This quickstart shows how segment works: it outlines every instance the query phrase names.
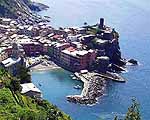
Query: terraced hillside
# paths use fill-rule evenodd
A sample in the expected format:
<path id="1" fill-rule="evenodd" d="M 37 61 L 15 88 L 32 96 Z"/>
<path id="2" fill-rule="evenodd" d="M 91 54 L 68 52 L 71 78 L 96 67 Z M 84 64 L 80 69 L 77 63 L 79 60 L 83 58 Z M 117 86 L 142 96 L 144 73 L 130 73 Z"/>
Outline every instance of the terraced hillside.
<path id="1" fill-rule="evenodd" d="M 61 111 L 55 106 L 49 103 L 48 101 L 44 100 L 40 100 L 31 98 L 20 94 L 19 90 L 13 91 L 20 85 L 16 83 L 15 86 L 13 83 L 15 82 L 13 82 L 15 78 L 14 78 L 5 71 L 1 69 L 0 70 L 0 81 L 1 85 L 3 84 L 3 87 L 1 86 L 0 93 L 0 120 L 39 120 L 71 120 L 71 118 L 67 115 Z"/>

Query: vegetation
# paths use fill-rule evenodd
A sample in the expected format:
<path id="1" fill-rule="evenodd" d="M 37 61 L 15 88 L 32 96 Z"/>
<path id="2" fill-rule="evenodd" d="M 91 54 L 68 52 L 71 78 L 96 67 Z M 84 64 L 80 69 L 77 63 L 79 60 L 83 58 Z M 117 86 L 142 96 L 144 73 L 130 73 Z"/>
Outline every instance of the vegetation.
<path id="1" fill-rule="evenodd" d="M 8 89 L 10 88 L 4 88 L 0 90 L 0 120 L 19 120 L 17 119 L 25 120 L 48 120 L 46 119 L 53 120 L 70 120 L 70 117 L 66 115 L 57 108 L 57 107 L 50 104 L 46 101 L 45 100 L 41 101 L 38 101 L 29 97 L 24 96 L 19 93 L 13 93 Z M 15 95 L 15 98 L 14 96 Z"/>
<path id="2" fill-rule="evenodd" d="M 23 66 L 18 66 L 18 70 L 19 68 L 17 78 L 21 80 L 20 81 L 21 84 L 26 83 L 30 83 L 31 82 L 31 78 L 30 71 L 29 69 Z"/>
<path id="3" fill-rule="evenodd" d="M 5 71 L 5 70 L 0 68 L 0 79 L 5 86 L 5 87 L 10 88 L 10 87 L 13 77 L 10 77 L 12 76 Z"/>
<path id="4" fill-rule="evenodd" d="M 132 99 L 132 105 L 129 107 L 127 112 L 124 118 L 120 118 L 117 116 L 115 116 L 114 120 L 142 120 L 140 113 L 139 106 L 139 104 L 136 99 Z M 100 118 L 100 120 L 105 120 L 101 118 Z"/>
<path id="5" fill-rule="evenodd" d="M 136 99 L 132 99 L 132 105 L 129 107 L 127 112 L 124 118 L 122 118 L 124 117 L 120 118 L 117 116 L 115 116 L 114 120 L 142 120 L 140 113 L 139 106 L 139 104 Z M 100 118 L 99 120 L 103 120 L 105 119 Z"/>
<path id="6" fill-rule="evenodd" d="M 87 30 L 87 34 L 91 34 L 95 35 L 100 31 L 99 28 L 92 27 L 90 26 L 86 26 Z"/>
<path id="7" fill-rule="evenodd" d="M 124 120 L 142 120 L 140 114 L 139 107 L 139 103 L 134 99 L 132 99 L 132 103 L 133 102 L 131 106 L 128 108 L 128 112 L 127 112 L 125 117 Z M 114 120 L 121 120 L 123 119 L 118 119 L 117 115 Z"/>
<path id="8" fill-rule="evenodd" d="M 141 118 L 139 108 L 139 103 L 134 99 L 132 99 L 132 103 L 133 101 L 132 105 L 128 108 L 128 111 L 126 115 L 125 120 L 141 120 Z"/>
<path id="9" fill-rule="evenodd" d="M 0 80 L 3 82 L 4 86 L 4 87 L 0 89 L 0 120 L 39 120 L 70 120 L 72 119 L 57 108 L 57 107 L 51 104 L 47 101 L 46 100 L 34 99 L 20 94 L 21 89 L 20 86 L 20 80 L 16 78 L 13 77 L 7 73 L 8 72 L 0 68 Z"/>

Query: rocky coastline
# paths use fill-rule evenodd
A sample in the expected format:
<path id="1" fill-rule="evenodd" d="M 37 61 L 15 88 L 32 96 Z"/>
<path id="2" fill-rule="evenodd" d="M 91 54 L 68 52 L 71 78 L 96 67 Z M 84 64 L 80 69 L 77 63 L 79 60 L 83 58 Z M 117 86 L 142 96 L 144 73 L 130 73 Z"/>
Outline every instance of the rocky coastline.
<path id="1" fill-rule="evenodd" d="M 72 95 L 66 96 L 68 101 L 73 103 L 77 103 L 87 105 L 92 105 L 96 103 L 97 103 L 99 97 L 103 96 L 104 95 L 107 84 L 110 80 L 117 82 L 123 83 L 127 81 L 118 74 L 116 73 L 109 73 L 109 72 L 104 74 L 104 73 L 91 72 L 81 73 L 77 73 L 77 71 L 74 75 L 76 79 L 77 80 L 78 80 L 82 81 L 84 85 L 83 88 L 83 89 L 80 95 Z"/>
<path id="2" fill-rule="evenodd" d="M 67 100 L 70 102 L 82 104 L 87 105 L 92 105 L 96 103 L 98 99 L 98 97 L 102 96 L 104 93 L 106 85 L 106 80 L 104 78 L 97 76 L 92 76 L 88 75 L 88 77 L 86 73 L 86 75 L 81 74 L 83 75 L 80 74 L 79 76 L 78 74 L 78 78 L 84 83 L 84 85 L 81 95 L 73 95 L 67 96 Z"/>
<path id="3" fill-rule="evenodd" d="M 0 18 L 1 25 L 1 29 L 4 33 L 1 34 L 1 45 L 7 47 L 11 46 L 10 42 L 14 41 L 26 45 L 19 41 L 24 40 L 30 40 L 29 43 L 37 44 L 43 45 L 41 54 L 48 54 L 53 61 L 58 65 L 63 65 L 61 59 L 61 54 L 60 56 L 61 49 L 56 49 L 57 45 L 49 44 L 54 42 L 59 41 L 58 47 L 64 44 L 62 43 L 69 43 L 69 45 L 76 46 L 77 50 L 79 45 L 79 50 L 82 49 L 82 53 L 86 51 L 86 53 L 92 49 L 96 53 L 96 57 L 89 65 L 85 67 L 89 72 L 85 74 L 80 74 L 80 71 L 77 69 L 75 69 L 78 73 L 77 77 L 84 83 L 84 87 L 82 91 L 81 95 L 67 96 L 68 101 L 75 103 L 86 104 L 94 104 L 97 102 L 97 98 L 103 95 L 107 84 L 107 80 L 112 80 L 120 82 L 125 82 L 125 80 L 120 77 L 118 73 L 125 70 L 126 64 L 131 63 L 132 65 L 136 65 L 139 63 L 133 59 L 127 60 L 122 58 L 119 43 L 119 33 L 112 28 L 104 25 L 104 20 L 102 17 L 100 20 L 100 24 L 92 25 L 86 25 L 80 28 L 66 28 L 56 29 L 49 25 L 47 25 L 48 20 L 46 20 L 32 13 L 29 9 L 25 13 L 20 11 L 17 12 L 17 18 L 10 19 Z M 38 66 L 34 70 L 40 69 L 43 70 L 53 68 L 53 65 L 47 66 Z M 77 45 L 70 41 L 71 40 L 67 37 L 71 35 L 72 38 L 79 36 L 76 41 Z M 54 48 L 53 53 L 56 51 L 56 55 L 51 55 L 51 53 L 48 53 L 47 47 L 49 45 L 50 49 Z M 62 66 L 65 68 L 72 70 L 72 65 L 75 63 L 71 62 L 73 63 L 69 66 Z M 81 54 L 76 57 L 78 58 L 83 55 Z M 47 45 L 46 48 L 47 52 L 45 52 L 45 45 Z M 23 3 L 25 4 L 24 8 L 27 4 Z M 66 48 L 62 48 L 62 50 L 64 49 Z"/>

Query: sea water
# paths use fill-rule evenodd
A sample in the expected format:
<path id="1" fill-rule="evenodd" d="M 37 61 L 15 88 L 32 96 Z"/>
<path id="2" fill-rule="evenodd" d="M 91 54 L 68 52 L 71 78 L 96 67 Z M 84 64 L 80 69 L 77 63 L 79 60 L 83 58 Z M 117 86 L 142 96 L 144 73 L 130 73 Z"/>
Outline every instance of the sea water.
<path id="1" fill-rule="evenodd" d="M 64 26 L 62 27 L 75 26 L 82 26 L 85 21 L 89 24 L 94 24 L 98 22 L 100 17 L 105 18 L 106 24 L 111 26 L 115 28 L 120 34 L 120 45 L 123 57 L 128 58 L 132 58 L 136 59 L 140 62 L 140 66 L 128 66 L 128 73 L 122 73 L 123 77 L 127 79 L 126 83 L 109 82 L 106 89 L 104 97 L 99 98 L 98 104 L 91 106 L 87 106 L 76 104 L 70 103 L 66 101 L 66 95 L 80 94 L 82 90 L 77 90 L 72 87 L 78 84 L 83 85 L 78 81 L 72 80 L 70 77 L 70 72 L 61 69 L 42 72 L 33 72 L 32 75 L 33 82 L 38 86 L 39 83 L 43 86 L 39 87 L 43 93 L 44 98 L 56 105 L 65 112 L 69 114 L 74 120 L 97 120 L 101 118 L 105 120 L 112 120 L 115 115 L 124 116 L 126 112 L 128 107 L 131 103 L 132 97 L 136 97 L 140 103 L 140 109 L 142 116 L 143 120 L 150 120 L 150 56 L 150 0 L 86 0 L 42 0 L 40 1 L 50 6 L 48 10 L 40 12 L 39 14 L 44 16 L 45 15 L 51 16 L 51 25 L 55 27 Z"/>

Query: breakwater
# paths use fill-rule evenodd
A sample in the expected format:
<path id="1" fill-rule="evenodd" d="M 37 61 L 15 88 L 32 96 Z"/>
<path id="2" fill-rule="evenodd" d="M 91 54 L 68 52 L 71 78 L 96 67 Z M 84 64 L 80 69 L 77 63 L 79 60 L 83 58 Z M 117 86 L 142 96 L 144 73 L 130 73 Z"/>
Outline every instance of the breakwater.
<path id="1" fill-rule="evenodd" d="M 140 101 L 141 107 L 142 116 L 144 120 L 149 120 L 149 109 L 150 103 L 144 101 L 149 101 L 149 93 L 150 89 L 149 80 L 149 73 L 150 69 L 149 58 L 150 53 L 149 40 L 150 36 L 149 31 L 149 27 L 144 27 L 150 25 L 150 17 L 148 13 L 150 9 L 148 0 L 142 0 L 144 1 L 136 0 L 132 1 L 128 0 L 124 1 L 120 0 L 116 1 L 115 0 L 101 1 L 97 1 L 89 0 L 85 1 L 79 0 L 73 1 L 65 0 L 59 1 L 61 0 L 56 0 L 53 2 L 50 0 L 40 0 L 45 3 L 51 5 L 50 9 L 46 11 L 42 11 L 40 15 L 52 15 L 52 20 L 51 24 L 58 27 L 61 26 L 79 26 L 83 25 L 83 22 L 86 21 L 90 24 L 95 23 L 100 16 L 102 16 L 107 19 L 107 21 L 110 25 L 115 27 L 120 33 L 121 37 L 120 48 L 121 46 L 123 56 L 133 57 L 139 60 L 142 65 L 133 67 L 128 67 L 128 72 L 122 74 L 128 81 L 124 84 L 113 82 L 109 82 L 104 96 L 99 99 L 99 103 L 92 107 L 86 106 L 81 106 L 77 104 L 72 104 L 65 101 L 65 96 L 71 94 L 69 95 L 75 94 L 79 94 L 82 92 L 79 90 L 74 90 L 72 85 L 68 89 L 66 88 L 66 92 L 60 88 L 57 88 L 53 91 L 52 87 L 46 88 L 48 87 L 44 88 L 43 92 L 48 100 L 51 101 L 58 106 L 62 108 L 66 112 L 70 114 L 74 120 L 96 120 L 100 117 L 105 120 L 113 119 L 115 115 L 123 116 L 127 110 L 127 106 L 129 106 L 130 102 L 131 96 L 135 96 Z M 51 81 L 47 78 L 43 79 L 43 83 L 47 82 L 46 83 L 46 87 L 47 85 L 51 86 Z M 71 14 L 64 14 L 64 8 L 71 10 Z M 42 79 L 41 74 L 40 73 L 35 81 Z M 61 84 L 63 89 L 65 85 L 69 85 L 65 82 L 65 84 Z M 51 91 L 55 92 L 55 96 L 57 97 L 53 97 L 53 93 Z M 74 83 L 79 82 L 77 81 L 73 81 Z M 142 28 L 142 33 L 140 32 Z M 57 81 L 56 79 L 53 83 Z"/>
<path id="2" fill-rule="evenodd" d="M 104 93 L 107 83 L 107 81 L 114 80 L 112 81 L 119 82 L 125 82 L 125 78 L 124 80 L 119 74 L 115 73 L 109 73 L 111 72 L 103 73 L 90 72 L 82 73 L 77 73 L 77 72 L 74 74 L 77 79 L 77 80 L 81 80 L 84 84 L 83 89 L 80 95 L 71 95 L 67 96 L 67 100 L 70 102 L 82 104 L 88 105 L 86 104 L 94 104 L 98 101 L 98 97 L 102 96 Z"/>

